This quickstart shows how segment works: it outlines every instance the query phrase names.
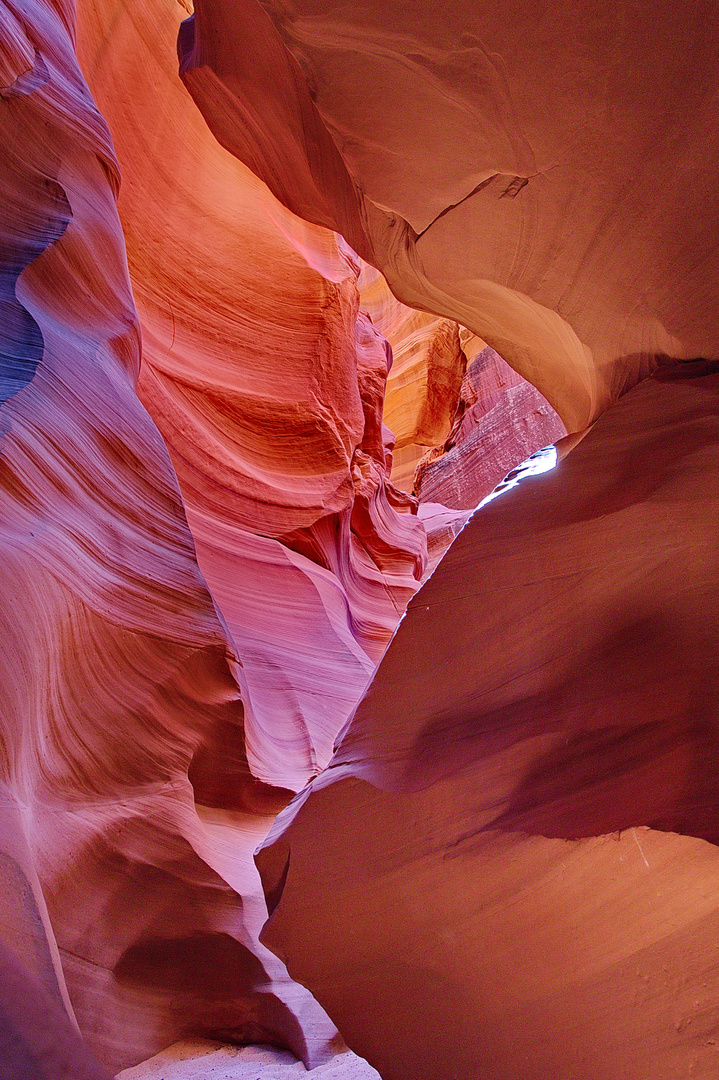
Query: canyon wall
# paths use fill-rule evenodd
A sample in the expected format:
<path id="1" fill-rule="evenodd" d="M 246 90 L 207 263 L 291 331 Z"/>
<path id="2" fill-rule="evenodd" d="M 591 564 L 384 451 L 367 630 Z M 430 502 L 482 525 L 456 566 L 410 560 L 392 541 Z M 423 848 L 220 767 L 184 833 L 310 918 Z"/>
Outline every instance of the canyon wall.
<path id="1" fill-rule="evenodd" d="M 719 867 L 715 765 L 717 742 L 717 549 L 715 533 L 719 431 L 719 375 L 699 363 L 645 381 L 604 414 L 592 431 L 554 471 L 516 487 L 475 514 L 408 610 L 329 767 L 280 817 L 258 857 L 272 914 L 262 937 L 328 1010 L 353 1048 L 371 1062 L 385 1080 L 465 1080 L 472 1075 L 501 1080 L 620 1077 L 632 1080 L 714 1077 L 717 1066 L 717 934 Z"/>
<path id="2" fill-rule="evenodd" d="M 714 93 L 717 60 L 711 32 L 716 6 L 709 0 L 678 10 L 674 4 L 630 5 L 620 0 L 589 7 L 571 0 L 541 12 L 523 0 L 478 6 L 471 0 L 455 0 L 440 7 L 428 0 L 407 5 L 399 0 L 337 6 L 316 0 L 200 0 L 179 39 L 183 78 L 217 138 L 257 173 L 284 204 L 306 219 L 337 229 L 363 258 L 382 270 L 394 294 L 406 304 L 454 319 L 481 338 L 542 393 L 572 432 L 584 429 L 613 400 L 664 361 L 717 356 L 713 298 L 717 287 Z"/>
<path id="3" fill-rule="evenodd" d="M 421 502 L 440 504 L 458 510 L 471 510 L 478 506 L 513 469 L 540 448 L 554 444 L 567 434 L 561 419 L 538 391 L 512 369 L 494 350 L 463 329 L 459 336 L 469 363 L 460 387 L 453 425 L 444 442 L 425 453 L 416 466 L 414 480 L 415 491 Z"/>
<path id="4" fill-rule="evenodd" d="M 143 358 L 138 393 L 164 435 L 176 471 L 200 565 L 241 662 L 247 745 L 252 771 L 265 781 L 298 790 L 328 762 L 335 736 L 360 695 L 425 567 L 427 538 L 414 501 L 388 483 L 390 433 L 382 428 L 382 404 L 391 351 L 359 307 L 357 257 L 335 233 L 300 220 L 277 201 L 262 182 L 215 141 L 178 77 L 174 41 L 183 12 L 173 0 L 137 1 L 116 12 L 110 3 L 81 10 L 79 57 L 111 127 L 124 173 L 119 207 L 127 242 L 130 273 L 143 327 Z"/>
<path id="5" fill-rule="evenodd" d="M 391 476 L 394 484 L 417 495 L 420 502 L 444 504 L 455 509 L 473 510 L 514 467 L 544 445 L 552 444 L 567 434 L 562 421 L 541 394 L 480 339 L 451 320 L 409 308 L 394 297 L 381 274 L 365 263 L 359 281 L 361 307 L 392 346 L 393 358 L 384 401 L 384 420 L 395 438 Z"/>
<path id="6" fill-rule="evenodd" d="M 280 1044 L 314 1066 L 339 1046 L 334 1026 L 389 1079 L 576 1075 L 585 1079 L 714 1076 L 714 608 L 717 344 L 712 9 L 563 3 L 553 12 L 491 3 L 329 5 L 323 0 L 210 0 L 108 1 L 65 0 L 0 0 L 0 456 L 1 952 L 8 983 L 0 1029 L 17 1072 L 101 1076 L 187 1036 Z M 476 516 L 415 600 L 371 681 L 406 606 L 476 506 L 522 458 L 568 433 L 581 439 L 557 473 L 514 490 Z M 32 1012 L 47 1010 L 52 1049 L 33 1032 Z M 252 856 L 294 792 L 259 858 L 265 893 Z"/>
<path id="7" fill-rule="evenodd" d="M 393 437 L 382 425 L 383 396 L 392 351 L 359 307 L 359 259 L 340 237 L 289 213 L 252 173 L 218 146 L 179 80 L 173 41 L 185 12 L 177 4 L 81 5 L 78 48 L 83 68 L 113 127 L 124 170 L 121 230 L 115 205 L 120 177 L 113 142 L 76 65 L 74 10 L 43 0 L 2 6 L 3 240 L 2 294 L 3 704 L 3 939 L 68 1020 L 113 1068 L 133 1063 L 183 1034 L 284 1044 L 310 1064 L 324 1059 L 336 1032 L 329 1019 L 257 938 L 267 912 L 252 854 L 286 800 L 329 761 L 334 738 L 355 704 L 427 563 L 427 533 L 414 500 L 388 483 Z M 435 530 L 435 560 L 453 532 Z"/>
<path id="8" fill-rule="evenodd" d="M 251 773 L 245 748 L 240 662 L 198 567 L 181 495 L 164 441 L 134 391 L 140 367 L 140 338 L 115 200 L 119 176 L 110 136 L 76 66 L 72 6 L 31 0 L 2 8 L 3 57 L 18 61 L 5 77 L 0 110 L 3 134 L 3 277 L 2 536 L 2 939 L 102 1058 L 113 1066 L 132 1063 L 188 1032 L 287 1045 L 310 1062 L 325 1056 L 335 1029 L 303 989 L 291 983 L 281 963 L 256 942 L 266 911 L 250 854 L 292 792 L 264 784 Z"/>

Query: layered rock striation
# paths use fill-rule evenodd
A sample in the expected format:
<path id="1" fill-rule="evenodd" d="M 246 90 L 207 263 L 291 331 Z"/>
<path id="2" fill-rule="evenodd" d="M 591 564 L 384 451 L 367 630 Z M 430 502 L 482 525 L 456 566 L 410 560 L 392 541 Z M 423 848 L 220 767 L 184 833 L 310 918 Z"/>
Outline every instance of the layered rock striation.
<path id="1" fill-rule="evenodd" d="M 609 410 L 557 469 L 507 493 L 475 514 L 408 610 L 328 769 L 280 817 L 258 858 L 272 914 L 262 937 L 328 1010 L 352 1046 L 388 1080 L 482 1077 L 510 1080 L 613 1076 L 670 1080 L 688 1073 L 709 1080 L 716 1072 L 717 971 L 714 960 L 719 866 L 715 780 L 717 668 L 711 653 L 717 630 L 717 552 L 715 531 L 719 380 L 715 365 L 696 364 L 645 381 Z"/>
<path id="2" fill-rule="evenodd" d="M 609 404 L 663 361 L 717 356 L 713 298 L 716 292 L 716 221 L 719 208 L 713 176 L 713 77 L 718 62 L 707 29 L 715 15 L 711 0 L 678 10 L 669 3 L 650 9 L 616 0 L 599 11 L 569 0 L 543 13 L 523 0 L 477 7 L 471 0 L 456 0 L 440 9 L 430 0 L 407 6 L 399 0 L 337 7 L 313 0 L 199 0 L 179 39 L 183 78 L 217 138 L 266 182 L 275 195 L 299 216 L 339 231 L 362 257 L 382 270 L 395 296 L 409 305 L 454 319 L 491 346 L 552 403 L 570 432 L 581 430 Z"/>
<path id="3" fill-rule="evenodd" d="M 3 384 L 6 398 L 0 416 L 2 711 L 2 938 L 17 960 L 67 1016 L 68 1032 L 76 1021 L 90 1046 L 111 1066 L 133 1063 L 190 1030 L 245 1041 L 279 1041 L 309 1061 L 320 1059 L 335 1030 L 307 993 L 290 982 L 281 963 L 256 942 L 266 912 L 250 854 L 291 792 L 267 786 L 253 776 L 247 762 L 238 660 L 200 572 L 177 481 L 162 437 L 134 392 L 140 366 L 140 338 L 115 200 L 120 179 L 109 133 L 85 85 L 75 59 L 72 8 L 42 0 L 1 6 L 4 57 L 23 56 L 0 101 L 3 134 L 4 258 Z M 22 1024 L 11 1012 L 5 1019 L 19 1036 L 10 1053 L 36 1057 L 29 1014 Z M 62 1065 L 47 1060 L 47 1076 L 62 1076 Z M 232 797 L 217 810 L 218 790 Z M 31 995 L 21 1008 L 35 1009 Z"/>
<path id="4" fill-rule="evenodd" d="M 417 495 L 420 503 L 438 503 L 456 509 L 472 510 L 515 466 L 545 445 L 551 444 L 567 435 L 563 423 L 543 396 L 479 338 L 453 321 L 409 308 L 394 297 L 381 274 L 365 263 L 359 281 L 361 306 L 392 346 L 393 358 L 384 401 L 384 420 L 395 436 L 391 477 L 398 486 Z"/>
<path id="5" fill-rule="evenodd" d="M 416 502 L 389 484 L 391 433 L 382 427 L 384 388 L 392 357 L 388 344 L 359 309 L 359 260 L 340 237 L 291 214 L 250 171 L 218 145 L 179 80 L 172 44 L 183 12 L 175 3 L 159 0 L 152 5 L 132 3 L 116 18 L 112 5 L 94 5 L 81 19 L 80 55 L 93 88 L 111 124 L 125 178 L 120 210 L 126 235 L 130 272 L 143 326 L 143 360 L 138 391 L 165 438 L 178 478 L 201 567 L 240 660 L 248 755 L 254 774 L 262 779 L 297 791 L 329 761 L 335 736 L 358 699 L 426 566 L 426 530 L 418 519 Z"/>
<path id="6" fill-rule="evenodd" d="M 494 350 L 463 330 L 459 337 L 469 361 L 460 389 L 453 425 L 444 442 L 425 454 L 417 465 L 414 478 L 415 491 L 421 502 L 441 504 L 452 509 L 472 511 L 514 468 L 542 447 L 554 444 L 566 435 L 564 424 L 549 404 L 535 388 L 510 368 Z"/>
<path id="7" fill-rule="evenodd" d="M 252 855 L 280 807 L 329 761 L 334 738 L 355 704 L 426 566 L 426 533 L 414 500 L 388 483 L 392 438 L 380 420 L 391 351 L 359 307 L 357 258 L 340 237 L 295 217 L 243 166 L 217 145 L 177 78 L 172 43 L 183 12 L 174 4 L 81 7 L 79 51 L 85 71 L 113 126 L 124 169 L 122 212 L 129 262 L 115 204 L 120 179 L 113 144 L 75 62 L 73 13 L 44 0 L 2 7 L 3 238 L 2 445 L 5 760 L 3 937 L 106 1063 L 126 1066 L 186 1033 L 283 1044 L 312 1064 L 329 1052 L 333 1024 L 257 939 L 267 913 Z M 130 279 L 142 318 L 143 353 Z"/>
<path id="8" fill-rule="evenodd" d="M 16 1074 L 99 1076 L 187 1037 L 279 1044 L 314 1065 L 338 1047 L 334 1025 L 390 1080 L 414 1077 L 651 1077 L 714 1076 L 715 805 L 711 765 L 715 736 L 713 481 L 717 418 L 715 107 L 711 3 L 649 9 L 615 0 L 600 11 L 566 1 L 559 11 L 490 3 L 328 5 L 320 0 L 198 0 L 194 16 L 177 0 L 82 1 L 78 18 L 67 0 L 0 0 L 0 636 L 0 891 L 0 950 L 10 992 L 0 996 L 0 1035 Z M 415 601 L 355 711 L 408 602 L 480 500 L 525 456 L 570 432 L 573 444 L 600 418 L 558 471 L 477 514 Z M 267 901 L 251 854 L 299 790 L 260 856 Z M 48 1042 L 33 1029 L 33 1010 L 47 1016 Z"/>
<path id="9" fill-rule="evenodd" d="M 415 468 L 428 449 L 441 446 L 449 434 L 460 399 L 460 392 L 467 359 L 460 342 L 460 328 L 453 321 L 407 307 L 394 297 L 382 275 L 365 262 L 359 281 L 361 305 L 374 325 L 391 344 L 393 360 L 384 400 L 383 419 L 394 436 L 391 480 L 402 489 L 411 492 L 415 482 Z"/>

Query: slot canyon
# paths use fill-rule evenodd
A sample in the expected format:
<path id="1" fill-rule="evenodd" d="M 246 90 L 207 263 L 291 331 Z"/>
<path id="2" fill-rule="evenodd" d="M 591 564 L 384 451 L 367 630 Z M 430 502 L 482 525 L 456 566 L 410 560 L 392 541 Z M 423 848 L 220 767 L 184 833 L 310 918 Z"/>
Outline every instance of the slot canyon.
<path id="1" fill-rule="evenodd" d="M 0 0 L 0 1080 L 287 1080 L 309 1073 L 328 1080 L 712 1080 L 719 1076 L 719 379 L 719 4 L 639 0 L 213 0 Z"/>

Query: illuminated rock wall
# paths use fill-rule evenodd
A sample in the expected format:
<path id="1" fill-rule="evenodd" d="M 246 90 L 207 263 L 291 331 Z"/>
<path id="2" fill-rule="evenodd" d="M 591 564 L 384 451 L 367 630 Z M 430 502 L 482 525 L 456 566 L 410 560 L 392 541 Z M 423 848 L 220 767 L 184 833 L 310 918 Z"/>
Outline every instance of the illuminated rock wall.
<path id="1" fill-rule="evenodd" d="M 0 0 L 0 627 L 2 944 L 32 1003 L 48 995 L 67 1069 L 100 1076 L 71 1035 L 73 1020 L 104 1063 L 125 1066 L 185 1036 L 281 1044 L 313 1065 L 333 1052 L 334 1025 L 390 1079 L 423 1076 L 542 1076 L 713 1077 L 711 938 L 714 882 L 712 547 L 717 289 L 713 6 L 535 6 L 387 0 L 338 8 L 316 0 L 198 0 L 195 17 L 177 0 L 81 0 L 78 30 L 70 0 Z M 524 456 L 569 432 L 578 436 L 608 410 L 556 473 L 478 514 L 412 606 L 351 724 L 346 726 L 410 599 L 480 499 Z M 262 858 L 272 915 L 265 948 L 258 936 L 268 913 L 252 854 L 294 792 L 321 773 L 282 820 Z M 705 365 L 631 388 L 659 367 L 704 356 Z M 26 1009 L 17 1053 L 35 1053 Z"/>

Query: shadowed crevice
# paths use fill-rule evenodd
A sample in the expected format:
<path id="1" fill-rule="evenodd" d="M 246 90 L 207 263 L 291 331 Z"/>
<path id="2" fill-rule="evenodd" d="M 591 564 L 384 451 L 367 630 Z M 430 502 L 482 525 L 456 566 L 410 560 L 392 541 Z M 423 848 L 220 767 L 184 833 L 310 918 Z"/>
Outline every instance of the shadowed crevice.
<path id="1" fill-rule="evenodd" d="M 33 378 L 44 353 L 44 341 L 41 329 L 34 318 L 17 297 L 16 290 L 19 277 L 30 264 L 63 235 L 72 217 L 71 209 L 63 188 L 55 180 L 35 176 L 30 193 L 18 182 L 24 179 L 16 175 L 0 178 L 12 193 L 6 201 L 5 227 L 0 229 L 0 403 L 6 402 L 27 385 Z M 13 171 L 13 163 L 11 159 L 2 170 L 4 174 Z"/>

